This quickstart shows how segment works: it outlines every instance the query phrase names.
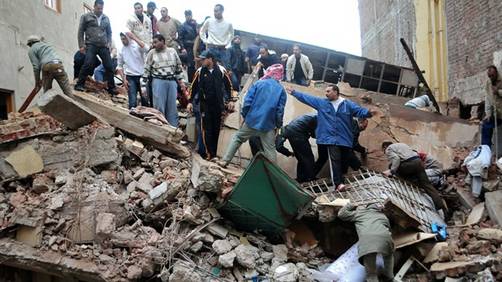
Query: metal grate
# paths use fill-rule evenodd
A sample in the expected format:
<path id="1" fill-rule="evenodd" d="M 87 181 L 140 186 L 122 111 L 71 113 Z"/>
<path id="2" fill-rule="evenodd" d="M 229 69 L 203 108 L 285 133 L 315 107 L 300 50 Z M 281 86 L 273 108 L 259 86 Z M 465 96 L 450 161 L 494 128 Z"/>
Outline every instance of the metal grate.
<path id="1" fill-rule="evenodd" d="M 419 222 L 423 227 L 424 231 L 431 231 L 431 223 L 444 224 L 442 217 L 438 214 L 430 197 L 418 187 L 397 178 L 390 178 L 380 173 L 368 170 L 362 171 L 361 170 L 346 178 L 347 186 L 347 190 L 343 192 L 336 191 L 332 185 L 330 180 L 324 179 L 307 183 L 302 186 L 305 191 L 312 194 L 319 200 L 326 202 L 332 202 L 338 199 L 348 199 L 355 205 L 365 205 L 373 203 L 378 203 L 383 204 L 387 199 L 391 200 L 407 213 L 414 215 Z"/>

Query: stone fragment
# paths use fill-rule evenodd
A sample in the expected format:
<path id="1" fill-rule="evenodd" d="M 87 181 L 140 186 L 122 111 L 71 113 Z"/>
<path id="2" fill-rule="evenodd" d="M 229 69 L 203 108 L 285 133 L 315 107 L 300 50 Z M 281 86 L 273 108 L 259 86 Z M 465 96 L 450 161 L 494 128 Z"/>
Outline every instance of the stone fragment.
<path id="1" fill-rule="evenodd" d="M 119 165 L 121 161 L 121 155 L 116 139 L 114 138 L 115 130 L 113 127 L 107 127 L 105 128 L 100 128 L 96 130 L 95 136 L 90 145 L 86 153 L 87 153 L 88 165 L 91 167 L 102 166 L 110 164 L 114 164 Z"/>
<path id="2" fill-rule="evenodd" d="M 17 192 L 10 195 L 9 200 L 10 205 L 11 205 L 15 208 L 20 207 L 27 199 L 23 192 Z"/>
<path id="3" fill-rule="evenodd" d="M 126 189 L 129 194 L 135 191 L 137 184 L 137 182 L 135 181 L 130 182 L 127 186 Z"/>
<path id="4" fill-rule="evenodd" d="M 287 261 L 288 257 L 288 250 L 287 246 L 283 244 L 278 244 L 280 245 L 273 245 L 272 248 L 274 256 L 274 257 L 278 262 L 282 262 L 283 263 Z"/>
<path id="5" fill-rule="evenodd" d="M 242 266 L 249 269 L 252 269 L 256 267 L 256 260 L 260 257 L 258 248 L 254 247 L 255 246 L 241 244 L 234 250 L 236 255 L 237 262 Z"/>
<path id="6" fill-rule="evenodd" d="M 203 281 L 200 275 L 191 267 L 182 262 L 178 262 L 174 264 L 172 273 L 169 277 L 168 281 L 185 282 L 201 282 Z"/>
<path id="7" fill-rule="evenodd" d="M 67 183 L 67 174 L 65 173 L 60 174 L 56 175 L 55 182 L 56 185 L 61 186 Z"/>
<path id="8" fill-rule="evenodd" d="M 23 178 L 33 174 L 41 172 L 44 168 L 44 164 L 42 159 L 40 155 L 34 150 L 32 146 L 26 146 L 21 149 L 13 152 L 4 160 L 10 164 L 19 176 L 19 177 Z"/>
<path id="9" fill-rule="evenodd" d="M 480 239 L 488 240 L 498 244 L 501 243 L 502 243 L 502 230 L 493 228 L 483 228 L 478 231 L 477 238 Z"/>
<path id="10" fill-rule="evenodd" d="M 133 181 L 134 181 L 133 175 L 131 171 L 129 170 L 125 170 L 123 174 L 123 178 L 124 184 L 128 185 L 130 183 Z"/>
<path id="11" fill-rule="evenodd" d="M 127 268 L 127 278 L 131 280 L 135 280 L 141 278 L 142 276 L 142 270 L 139 266 L 135 265 L 132 265 Z"/>
<path id="12" fill-rule="evenodd" d="M 275 255 L 271 252 L 268 252 L 264 251 L 260 253 L 260 255 L 264 262 L 268 262 L 271 261 L 274 256 Z"/>
<path id="13" fill-rule="evenodd" d="M 299 276 L 299 272 L 295 264 L 291 263 L 281 265 L 275 269 L 273 277 L 273 280 L 277 282 L 296 282 Z"/>
<path id="14" fill-rule="evenodd" d="M 228 240 L 217 240 L 213 242 L 212 247 L 215 252 L 220 255 L 229 252 L 231 249 L 232 251 L 232 246 Z"/>
<path id="15" fill-rule="evenodd" d="M 493 192 L 485 193 L 485 203 L 486 209 L 490 218 L 500 226 L 502 226 L 502 190 L 500 190 Z"/>
<path id="16" fill-rule="evenodd" d="M 117 171 L 115 170 L 104 170 L 101 172 L 101 176 L 103 180 L 109 184 L 115 184 L 118 182 L 118 178 Z"/>
<path id="17" fill-rule="evenodd" d="M 136 181 L 137 180 L 142 176 L 145 171 L 145 168 L 141 168 L 139 169 L 134 173 L 133 177 Z"/>
<path id="18" fill-rule="evenodd" d="M 221 266 L 225 268 L 229 268 L 233 267 L 234 261 L 236 257 L 236 253 L 233 251 L 231 251 L 227 253 L 219 256 L 218 261 L 218 262 Z"/>
<path id="19" fill-rule="evenodd" d="M 115 215 L 110 213 L 99 213 L 96 219 L 96 235 L 102 238 L 104 238 L 108 237 L 115 231 L 116 225 L 115 219 Z"/>
<path id="20" fill-rule="evenodd" d="M 138 181 L 136 188 L 146 193 L 150 192 L 153 188 L 152 184 L 153 178 L 152 174 L 148 173 L 143 173 L 139 180 Z"/>
<path id="21" fill-rule="evenodd" d="M 199 241 L 197 242 L 190 247 L 190 251 L 194 252 L 192 253 L 197 253 L 201 250 L 203 246 L 203 242 Z"/>
<path id="22" fill-rule="evenodd" d="M 192 159 L 192 167 L 191 180 L 194 187 L 201 191 L 212 192 L 218 193 L 222 189 L 225 176 L 215 164 L 204 160 L 198 155 L 194 153 L 194 157 Z"/>

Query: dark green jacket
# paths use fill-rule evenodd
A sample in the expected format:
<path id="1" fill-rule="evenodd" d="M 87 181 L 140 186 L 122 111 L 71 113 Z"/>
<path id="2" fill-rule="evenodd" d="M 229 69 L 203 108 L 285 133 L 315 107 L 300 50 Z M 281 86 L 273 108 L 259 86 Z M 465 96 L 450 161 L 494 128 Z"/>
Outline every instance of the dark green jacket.
<path id="1" fill-rule="evenodd" d="M 357 208 L 349 204 L 348 204 L 339 211 L 338 216 L 341 220 L 354 222 L 359 239 L 358 246 L 358 254 L 360 259 L 365 255 L 372 253 L 380 253 L 386 255 L 393 254 L 394 246 L 391 235 L 389 221 L 385 215 L 376 208 L 371 207 L 361 208 Z"/>

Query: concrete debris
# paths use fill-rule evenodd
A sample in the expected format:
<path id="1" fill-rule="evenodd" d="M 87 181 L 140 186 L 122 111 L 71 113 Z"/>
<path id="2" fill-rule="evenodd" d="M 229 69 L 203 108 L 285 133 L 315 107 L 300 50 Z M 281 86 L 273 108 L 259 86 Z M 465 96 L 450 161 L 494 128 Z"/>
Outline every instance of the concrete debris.
<path id="1" fill-rule="evenodd" d="M 97 115 L 85 106 L 63 94 L 60 89 L 55 89 L 53 88 L 39 97 L 37 101 L 37 106 L 46 114 L 51 116 L 62 123 L 67 127 L 71 129 L 75 129 L 100 119 Z"/>
<path id="2" fill-rule="evenodd" d="M 232 248 L 232 246 L 228 240 L 217 240 L 213 242 L 212 247 L 215 252 L 220 255 L 229 252 Z"/>
<path id="3" fill-rule="evenodd" d="M 299 274 L 298 268 L 297 268 L 295 264 L 291 263 L 287 263 L 278 267 L 275 269 L 273 277 L 274 281 L 281 282 L 294 282 L 298 280 Z"/>
<path id="4" fill-rule="evenodd" d="M 225 169 L 203 159 L 181 143 L 183 131 L 164 125 L 156 125 L 130 115 L 126 109 L 83 93 L 76 93 L 78 102 L 51 91 L 42 101 L 41 107 L 45 114 L 24 113 L 0 124 L 0 143 L 8 145 L 0 147 L 0 261 L 8 261 L 11 266 L 34 271 L 42 269 L 67 281 L 125 281 L 129 280 L 194 281 L 242 281 L 257 280 L 290 281 L 313 281 L 312 271 L 331 262 L 357 241 L 353 228 L 340 223 L 336 216 L 339 202 L 332 199 L 316 202 L 302 212 L 302 218 L 274 237 L 266 237 L 261 229 L 243 231 L 220 209 L 243 170 Z M 452 218 L 447 222 L 449 237 L 445 242 L 434 243 L 434 234 L 418 235 L 417 226 L 431 224 L 425 220 L 431 213 L 426 200 L 417 200 L 397 202 L 408 214 L 391 218 L 393 231 L 402 236 L 406 235 L 398 225 L 408 226 L 413 238 L 400 245 L 399 252 L 415 251 L 422 254 L 432 274 L 420 273 L 428 278 L 468 277 L 474 281 L 502 280 L 500 249 L 502 240 L 501 221 L 501 197 L 496 171 L 490 171 L 483 188 L 485 203 L 470 198 L 469 184 L 465 182 L 465 170 L 449 169 L 447 183 L 441 192 L 454 211 Z M 431 130 L 433 145 L 421 140 L 416 149 L 430 149 L 441 160 L 448 160 L 447 169 L 462 162 L 469 150 L 459 146 L 469 146 L 475 134 L 472 125 L 441 117 L 429 124 L 417 125 L 417 121 L 431 120 L 428 113 L 416 113 L 411 117 L 393 105 L 383 107 L 384 99 L 376 94 L 372 103 L 380 104 L 384 114 L 362 134 L 363 139 L 377 132 L 376 143 L 370 143 L 370 166 L 375 169 L 380 165 L 379 139 L 404 141 Z M 245 213 L 239 213 L 241 222 L 251 221 Z M 62 131 L 61 123 L 71 129 Z M 458 131 L 454 138 L 447 134 Z M 436 131 L 446 131 L 438 137 Z M 343 201 L 353 201 L 348 195 Z"/>
<path id="5" fill-rule="evenodd" d="M 236 258 L 236 253 L 233 251 L 231 251 L 227 253 L 219 256 L 218 261 L 218 262 L 221 266 L 225 268 L 229 268 L 233 267 L 235 258 Z"/>
<path id="6" fill-rule="evenodd" d="M 498 190 L 498 191 L 486 193 L 485 196 L 485 203 L 487 211 L 491 219 L 496 222 L 499 226 L 500 227 L 502 227 L 502 190 Z"/>
<path id="7" fill-rule="evenodd" d="M 240 265 L 246 268 L 251 269 L 255 268 L 257 259 L 260 257 L 258 248 L 254 247 L 255 246 L 241 244 L 234 250 L 236 255 L 237 261 Z"/>
<path id="8" fill-rule="evenodd" d="M 19 150 L 13 152 L 4 160 L 13 167 L 17 174 L 22 178 L 40 172 L 44 169 L 44 164 L 42 159 L 38 153 L 34 150 L 32 146 L 26 146 Z"/>

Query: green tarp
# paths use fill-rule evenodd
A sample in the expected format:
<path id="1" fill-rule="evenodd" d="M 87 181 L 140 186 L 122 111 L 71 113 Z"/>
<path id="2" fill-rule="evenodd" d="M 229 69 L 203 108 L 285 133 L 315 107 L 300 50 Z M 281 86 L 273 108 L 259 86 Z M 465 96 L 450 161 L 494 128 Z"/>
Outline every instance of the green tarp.
<path id="1" fill-rule="evenodd" d="M 292 179 L 283 171 L 260 153 L 254 157 L 252 161 L 238 181 L 228 199 L 219 210 L 223 216 L 230 220 L 239 228 L 246 231 L 258 231 L 269 236 L 279 235 L 295 218 L 301 210 L 305 208 L 312 202 L 313 198 L 301 189 L 298 183 Z"/>

